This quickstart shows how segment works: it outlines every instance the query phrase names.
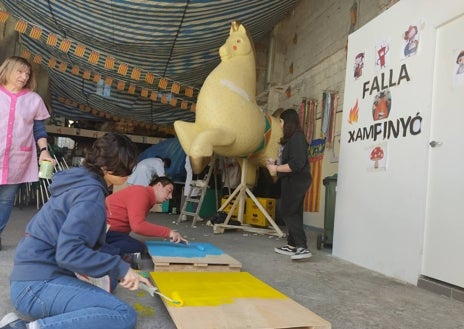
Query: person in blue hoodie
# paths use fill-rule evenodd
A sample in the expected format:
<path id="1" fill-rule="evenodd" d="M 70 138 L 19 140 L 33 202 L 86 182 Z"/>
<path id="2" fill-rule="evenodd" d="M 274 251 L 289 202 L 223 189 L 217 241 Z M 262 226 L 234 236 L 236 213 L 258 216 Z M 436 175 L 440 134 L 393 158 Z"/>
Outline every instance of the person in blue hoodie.
<path id="1" fill-rule="evenodd" d="M 14 313 L 9 313 L 0 322 L 0 328 L 42 328 L 67 329 L 98 328 L 127 329 L 136 327 L 137 315 L 133 308 L 106 290 L 78 278 L 101 278 L 107 276 L 118 279 L 119 285 L 130 290 L 137 290 L 142 283 L 152 286 L 150 282 L 135 271 L 118 255 L 113 255 L 100 251 L 105 242 L 107 227 L 105 204 L 105 197 L 109 194 L 108 187 L 114 184 L 123 184 L 131 173 L 136 161 L 136 147 L 127 136 L 115 133 L 108 133 L 95 141 L 92 147 L 87 153 L 82 166 L 55 173 L 49 188 L 51 196 L 26 227 L 25 234 L 17 246 L 14 258 L 14 264 L 10 279 L 10 293 L 12 302 L 17 311 L 35 320 L 27 324 Z"/>

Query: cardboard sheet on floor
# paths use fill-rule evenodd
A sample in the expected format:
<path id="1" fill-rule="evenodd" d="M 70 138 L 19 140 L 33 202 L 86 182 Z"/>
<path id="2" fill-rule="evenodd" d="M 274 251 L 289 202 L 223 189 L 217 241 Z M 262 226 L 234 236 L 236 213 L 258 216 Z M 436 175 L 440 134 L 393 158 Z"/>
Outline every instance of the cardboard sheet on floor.
<path id="1" fill-rule="evenodd" d="M 146 241 L 147 248 L 155 266 L 154 272 L 181 271 L 187 271 L 191 272 L 200 271 L 225 272 L 232 271 L 241 271 L 241 263 L 232 257 L 226 254 L 220 249 L 209 243 L 197 242 L 190 242 L 188 245 L 163 241 Z"/>
<path id="2" fill-rule="evenodd" d="M 326 329 L 331 329 L 331 324 L 316 314 L 275 289 L 246 272 L 151 272 L 150 275 L 160 292 L 169 297 L 182 302 L 182 307 L 163 299 L 169 313 L 178 329 L 196 329 L 213 328 L 217 329 L 270 328 Z"/>

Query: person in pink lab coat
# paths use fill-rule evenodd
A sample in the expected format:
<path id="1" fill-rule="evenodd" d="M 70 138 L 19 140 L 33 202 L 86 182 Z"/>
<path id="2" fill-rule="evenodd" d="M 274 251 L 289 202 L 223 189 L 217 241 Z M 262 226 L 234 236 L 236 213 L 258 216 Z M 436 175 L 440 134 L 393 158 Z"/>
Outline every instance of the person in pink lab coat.
<path id="1" fill-rule="evenodd" d="M 41 97 L 35 92 L 36 82 L 31 64 L 24 58 L 17 56 L 13 56 L 6 59 L 0 67 L 0 107 L 2 111 L 0 123 L 0 245 L 1 251 L 1 235 L 8 222 L 14 203 L 15 197 L 21 183 L 38 181 L 38 163 L 47 160 L 55 163 L 47 148 L 47 135 L 44 120 L 50 117 L 49 113 Z"/>

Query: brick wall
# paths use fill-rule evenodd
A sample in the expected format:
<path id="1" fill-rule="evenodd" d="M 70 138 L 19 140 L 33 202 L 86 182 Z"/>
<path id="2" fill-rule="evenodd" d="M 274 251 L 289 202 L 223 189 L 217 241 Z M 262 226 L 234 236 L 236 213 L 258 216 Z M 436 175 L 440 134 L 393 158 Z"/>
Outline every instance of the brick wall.
<path id="1" fill-rule="evenodd" d="M 336 132 L 340 132 L 341 122 L 341 112 L 343 108 L 343 101 L 344 83 L 346 71 L 346 50 L 349 31 L 358 29 L 399 0 L 300 0 L 293 11 L 275 27 L 273 32 L 268 41 L 271 49 L 266 55 L 270 60 L 266 77 L 270 78 L 264 83 L 267 87 L 267 101 L 264 107 L 270 114 L 280 107 L 297 109 L 303 98 L 318 100 L 318 111 L 315 138 L 321 137 L 320 128 L 320 118 L 323 91 L 338 92 L 339 98 L 336 120 Z M 338 147 L 333 149 L 326 149 L 324 156 L 322 178 L 330 176 L 338 171 Z M 320 211 L 316 213 L 305 213 L 305 224 L 323 229 L 324 223 L 324 187 L 322 186 L 320 202 Z M 351 9 L 356 1 L 357 5 L 356 25 L 352 26 L 351 15 Z M 285 92 L 290 89 L 290 96 Z M 258 84 L 263 85 L 262 79 Z M 260 80 L 264 75 L 259 75 Z"/>

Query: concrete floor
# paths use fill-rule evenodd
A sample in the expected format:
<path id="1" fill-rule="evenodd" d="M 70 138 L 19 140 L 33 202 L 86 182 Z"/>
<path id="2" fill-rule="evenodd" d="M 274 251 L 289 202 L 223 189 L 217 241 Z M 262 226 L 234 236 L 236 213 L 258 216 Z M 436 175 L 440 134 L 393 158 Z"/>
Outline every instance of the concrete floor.
<path id="1" fill-rule="evenodd" d="M 349 263 L 332 256 L 329 249 L 317 250 L 315 246 L 315 232 L 308 231 L 313 256 L 309 261 L 295 262 L 288 257 L 274 253 L 272 248 L 285 244 L 285 239 L 264 235 L 259 235 L 241 230 L 228 230 L 223 234 L 214 234 L 211 227 L 201 223 L 194 229 L 189 221 L 176 226 L 177 215 L 151 213 L 148 219 L 163 225 L 175 227 L 191 241 L 208 242 L 216 246 L 242 263 L 242 270 L 250 273 L 314 312 L 330 322 L 333 329 L 379 329 L 386 328 L 460 329 L 464 328 L 464 303 L 384 276 Z M 20 238 L 28 221 L 36 211 L 35 207 L 15 208 L 9 223 L 2 236 L 3 249 L 0 253 L 0 310 L 4 313 L 11 312 L 13 308 L 9 299 L 8 278 L 12 265 L 12 258 L 16 243 Z M 118 288 L 115 294 L 135 307 L 139 315 L 137 329 L 176 328 L 160 299 Z M 153 266 L 151 260 L 144 259 L 144 270 L 150 270 Z"/>

